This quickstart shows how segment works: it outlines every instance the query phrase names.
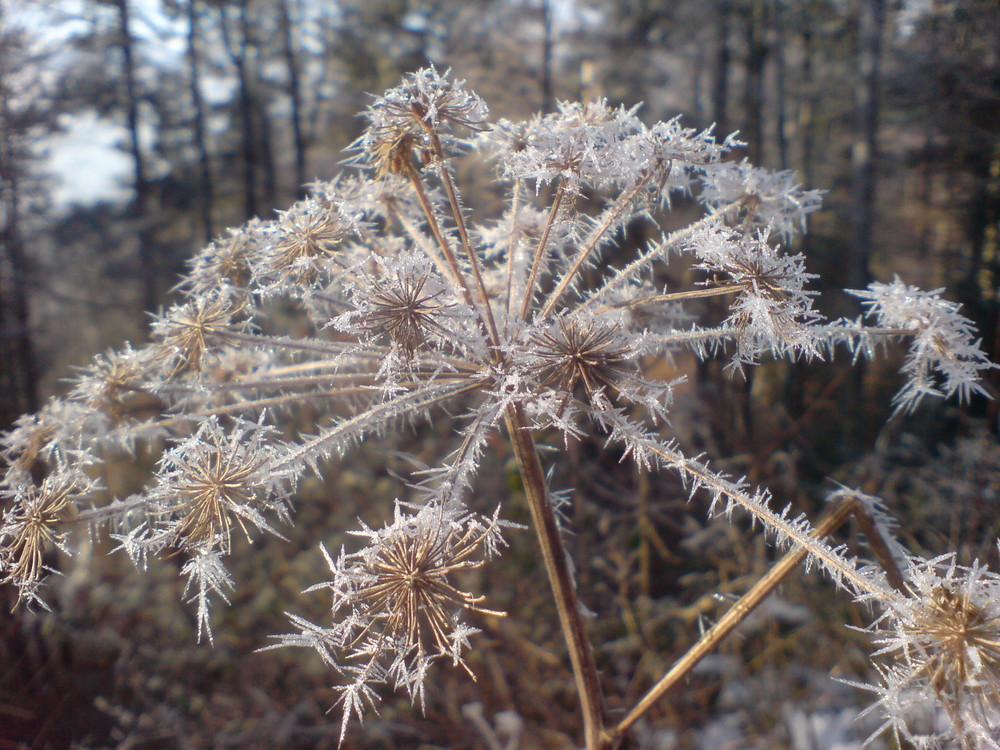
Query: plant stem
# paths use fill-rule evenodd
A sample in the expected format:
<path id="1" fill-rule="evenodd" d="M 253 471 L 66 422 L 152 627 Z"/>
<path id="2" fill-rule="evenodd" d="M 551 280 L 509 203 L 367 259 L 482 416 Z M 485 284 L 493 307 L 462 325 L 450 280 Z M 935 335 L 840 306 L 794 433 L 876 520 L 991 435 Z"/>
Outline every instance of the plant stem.
<path id="1" fill-rule="evenodd" d="M 533 299 L 537 277 L 547 249 L 548 240 L 550 233 L 560 209 L 565 193 L 565 181 L 560 181 L 550 209 L 546 223 L 533 256 L 532 263 L 525 289 L 519 314 L 521 320 L 527 320 Z"/>
<path id="2" fill-rule="evenodd" d="M 645 296 L 599 309 L 597 313 L 601 313 L 611 309 L 626 307 L 634 309 L 646 305 L 680 301 L 684 300 L 722 296 L 741 291 L 745 287 L 739 284 L 729 284 L 722 286 Z"/>
<path id="3" fill-rule="evenodd" d="M 468 283 L 458 264 L 456 257 L 443 233 L 435 215 L 431 201 L 425 189 L 419 174 L 413 164 L 408 160 L 406 164 L 408 176 L 422 210 L 428 222 L 429 227 L 443 254 L 454 279 L 461 287 L 464 299 L 470 308 L 477 309 Z"/>
<path id="4" fill-rule="evenodd" d="M 505 420 L 522 478 L 537 537 L 541 548 L 548 578 L 551 585 L 565 640 L 568 648 L 582 710 L 586 750 L 609 750 L 611 741 L 604 729 L 603 697 L 590 643 L 586 636 L 574 582 L 568 569 L 566 552 L 549 498 L 545 476 L 521 406 L 513 403 L 506 411 Z"/>
<path id="5" fill-rule="evenodd" d="M 807 553 L 803 547 L 797 547 L 785 554 L 765 576 L 731 607 L 721 619 L 701 637 L 647 693 L 614 729 L 612 734 L 619 737 L 640 718 L 672 687 L 695 667 L 697 663 L 750 614 L 805 557 Z M 860 506 L 855 496 L 846 496 L 835 510 L 814 529 L 813 536 L 820 539 L 839 527 Z"/>
<path id="6" fill-rule="evenodd" d="M 572 266 L 561 279 L 544 306 L 541 312 L 541 317 L 547 317 L 551 315 L 563 293 L 568 289 L 573 280 L 592 252 L 598 245 L 604 236 L 635 198 L 644 188 L 648 182 L 652 173 L 646 173 L 630 191 L 619 197 L 610 209 L 606 211 L 602 221 L 592 233 L 587 242 L 578 254 Z"/>
<path id="7" fill-rule="evenodd" d="M 489 334 L 490 342 L 493 347 L 493 356 L 496 356 L 496 349 L 500 343 L 499 336 L 487 291 L 480 271 L 478 257 L 472 247 L 457 190 L 447 165 L 444 151 L 438 133 L 428 128 L 433 148 L 438 161 L 439 177 L 446 193 L 459 236 L 460 243 L 468 260 L 482 307 L 482 311 Z M 426 121 L 420 121 L 427 128 Z"/>
<path id="8" fill-rule="evenodd" d="M 516 180 L 513 187 L 510 212 L 510 240 L 507 251 L 506 287 L 505 302 L 505 314 L 510 315 L 510 307 L 513 295 L 513 276 L 515 255 L 519 239 L 518 216 L 522 186 L 522 180 Z"/>

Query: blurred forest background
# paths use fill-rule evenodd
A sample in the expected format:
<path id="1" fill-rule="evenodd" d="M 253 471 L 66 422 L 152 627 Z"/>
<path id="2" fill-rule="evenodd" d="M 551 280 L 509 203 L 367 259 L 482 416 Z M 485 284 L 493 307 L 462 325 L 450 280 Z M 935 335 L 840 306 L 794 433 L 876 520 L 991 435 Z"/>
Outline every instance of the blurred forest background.
<path id="1" fill-rule="evenodd" d="M 796 170 L 804 187 L 829 191 L 801 244 L 829 315 L 857 315 L 857 305 L 835 291 L 899 276 L 925 288 L 944 287 L 976 323 L 995 361 L 1000 277 L 1000 3 L 987 0 L 0 0 L 0 430 L 65 386 L 64 378 L 96 352 L 144 337 L 152 312 L 164 305 L 192 253 L 227 228 L 289 206 L 311 181 L 336 176 L 370 98 L 422 65 L 451 68 L 488 102 L 494 117 L 523 118 L 567 100 L 600 98 L 640 109 L 648 124 L 683 113 L 685 126 L 741 132 L 747 158 L 764 167 Z M 139 579 L 123 559 L 70 569 L 51 616 L 10 615 L 11 591 L 0 619 L 0 747 L 334 747 L 338 731 L 329 676 L 310 654 L 252 654 L 269 633 L 286 632 L 281 609 L 322 617 L 322 602 L 301 603 L 297 591 L 323 577 L 316 542 L 334 543 L 373 496 L 395 496 L 388 476 L 359 462 L 304 494 L 338 492 L 337 508 L 303 504 L 291 545 L 259 539 L 240 578 L 240 600 L 218 620 L 216 645 L 197 647 L 171 560 Z M 673 426 L 685 444 L 762 483 L 816 517 L 829 476 L 884 496 L 904 520 L 899 533 L 914 550 L 988 557 L 1000 529 L 996 402 L 934 403 L 888 422 L 896 362 L 863 365 L 767 364 L 742 381 L 701 365 Z M 603 671 L 619 694 L 636 695 L 691 642 L 699 620 L 720 611 L 711 593 L 741 592 L 771 555 L 753 532 L 715 526 L 669 477 L 636 477 L 584 442 L 569 450 L 561 484 L 577 488 L 573 510 L 581 589 L 600 616 L 595 629 Z M 864 680 L 863 655 L 841 623 L 860 623 L 842 600 L 816 603 L 803 582 L 788 585 L 769 621 L 749 631 L 644 728 L 639 747 L 851 748 L 859 692 L 827 680 L 830 670 Z M 479 623 L 488 649 L 472 661 L 479 683 L 445 669 L 423 716 L 389 702 L 349 747 L 491 747 L 489 733 L 520 732 L 521 747 L 570 747 L 576 713 L 572 687 L 543 588 L 530 588 L 535 562 L 528 534 L 496 571 L 482 573 L 490 605 L 512 611 L 505 622 Z M 497 200 L 484 178 L 463 174 L 470 205 L 489 212 Z M 681 200 L 662 219 L 665 230 L 689 222 L 696 207 Z M 507 492 L 502 455 L 496 468 L 495 497 Z M 444 435 L 398 438 L 409 445 L 448 440 Z M 622 243 L 647 240 L 639 226 Z"/>

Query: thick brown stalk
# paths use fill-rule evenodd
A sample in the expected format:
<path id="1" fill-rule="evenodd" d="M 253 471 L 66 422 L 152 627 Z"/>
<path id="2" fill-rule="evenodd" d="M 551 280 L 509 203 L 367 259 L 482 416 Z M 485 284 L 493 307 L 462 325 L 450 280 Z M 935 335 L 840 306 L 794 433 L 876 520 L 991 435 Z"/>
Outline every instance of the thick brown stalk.
<path id="1" fill-rule="evenodd" d="M 522 478 L 537 537 L 541 548 L 547 575 L 552 589 L 566 643 L 568 648 L 582 710 L 586 750 L 609 750 L 611 741 L 604 729 L 604 714 L 603 697 L 590 643 L 587 638 L 573 580 L 568 569 L 566 553 L 548 494 L 545 476 L 522 409 L 518 404 L 507 408 L 505 419 Z"/>

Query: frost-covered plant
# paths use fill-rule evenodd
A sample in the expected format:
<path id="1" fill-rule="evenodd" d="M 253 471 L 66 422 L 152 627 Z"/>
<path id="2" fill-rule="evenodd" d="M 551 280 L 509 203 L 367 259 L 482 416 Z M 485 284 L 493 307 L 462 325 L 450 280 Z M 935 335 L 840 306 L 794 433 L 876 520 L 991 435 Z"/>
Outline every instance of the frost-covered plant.
<path id="1" fill-rule="evenodd" d="M 939 747 L 954 738 L 964 748 L 1000 748 L 1000 577 L 975 561 L 971 566 L 959 566 L 951 553 L 929 561 L 915 558 L 908 559 L 905 591 L 884 601 L 884 614 L 869 628 L 879 649 L 873 654 L 883 679 L 882 684 L 866 688 L 878 694 L 878 701 L 870 710 L 881 707 L 887 717 L 882 728 L 892 727 L 896 733 L 920 747 Z M 944 727 L 929 731 L 918 731 L 909 723 L 935 713 L 935 706 L 948 716 Z"/>
<path id="2" fill-rule="evenodd" d="M 996 690 L 994 576 L 979 569 L 913 562 L 907 575 L 885 573 L 824 540 L 806 518 L 773 508 L 770 495 L 684 454 L 668 434 L 673 382 L 648 376 L 650 363 L 688 350 L 702 358 L 727 355 L 736 371 L 769 357 L 821 360 L 843 346 L 853 357 L 870 356 L 886 339 L 910 339 L 898 409 L 910 409 L 926 395 L 972 395 L 989 363 L 953 303 L 896 282 L 855 293 L 867 302 L 874 322 L 826 320 L 815 310 L 803 256 L 781 249 L 772 236 L 790 240 L 820 203 L 819 192 L 800 190 L 791 175 L 721 160 L 739 141 L 683 127 L 678 120 L 646 127 L 633 111 L 597 103 L 567 105 L 526 122 L 489 121 L 485 104 L 462 84 L 428 68 L 411 75 L 368 108 L 368 128 L 355 145 L 357 173 L 315 187 L 311 196 L 270 221 L 254 220 L 200 252 L 184 282 L 185 299 L 156 318 L 151 343 L 96 357 L 67 398 L 53 401 L 5 435 L 4 515 L 0 533 L 0 571 L 25 603 L 43 606 L 44 549 L 52 544 L 69 553 L 65 524 L 72 520 L 105 527 L 141 568 L 155 555 L 180 555 L 203 633 L 209 634 L 209 605 L 234 585 L 224 565 L 236 527 L 247 536 L 292 522 L 291 505 L 301 476 L 330 467 L 359 443 L 448 411 L 463 417 L 452 454 L 413 478 L 412 492 L 384 528 L 361 527 L 359 548 L 326 552 L 330 580 L 312 587 L 332 596 L 330 619 L 317 624 L 291 614 L 296 633 L 278 637 L 275 646 L 312 646 L 341 678 L 342 729 L 377 701 L 376 687 L 388 682 L 422 702 L 426 677 L 443 660 L 461 666 L 477 632 L 468 619 L 496 615 L 482 596 L 465 590 L 461 573 L 502 552 L 503 508 L 486 517 L 466 506 L 482 456 L 495 432 L 506 432 L 517 462 L 576 679 L 587 748 L 609 748 L 660 693 L 651 692 L 624 721 L 610 727 L 553 499 L 534 437 L 544 429 L 570 441 L 592 428 L 644 470 L 673 470 L 719 514 L 743 509 L 791 554 L 825 570 L 839 586 L 883 610 L 874 627 L 881 657 L 897 657 L 878 693 L 896 728 L 910 687 L 941 702 L 962 740 L 997 747 L 992 737 Z M 157 468 L 144 491 L 95 508 L 94 470 L 104 457 L 141 446 L 163 450 Z M 456 183 L 455 158 L 478 153 L 493 159 L 508 201 L 499 219 L 472 218 Z M 625 226 L 654 219 L 679 191 L 697 196 L 706 209 L 704 217 L 623 257 L 617 250 Z M 323 413 L 311 432 L 291 439 L 285 414 L 302 404 Z M 699 321 L 684 303 L 709 296 L 729 303 L 722 322 Z M 694 289 L 662 287 L 665 271 L 680 261 L 701 275 Z M 984 624 L 983 637 L 951 638 L 960 610 Z"/>

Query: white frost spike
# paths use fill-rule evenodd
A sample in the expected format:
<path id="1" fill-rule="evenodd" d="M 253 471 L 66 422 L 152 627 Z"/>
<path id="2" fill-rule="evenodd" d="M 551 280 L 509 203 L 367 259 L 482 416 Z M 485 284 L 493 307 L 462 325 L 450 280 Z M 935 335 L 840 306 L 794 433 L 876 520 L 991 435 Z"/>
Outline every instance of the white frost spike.
<path id="1" fill-rule="evenodd" d="M 960 305 L 940 298 L 943 290 L 925 291 L 905 284 L 897 277 L 889 284 L 874 282 L 865 290 L 854 290 L 850 292 L 863 300 L 869 314 L 879 325 L 911 335 L 909 354 L 901 370 L 908 380 L 894 399 L 897 411 L 911 412 L 925 396 L 956 396 L 964 402 L 974 394 L 988 395 L 980 383 L 982 373 L 998 366 L 990 361 L 982 350 L 973 322 L 959 313 Z"/>
<path id="2" fill-rule="evenodd" d="M 228 604 L 229 600 L 225 591 L 234 589 L 234 583 L 222 560 L 222 555 L 217 551 L 198 551 L 183 565 L 182 574 L 188 578 L 185 588 L 185 595 L 193 588 L 193 593 L 189 601 L 197 604 L 198 638 L 199 643 L 204 635 L 212 643 L 213 637 L 210 621 L 210 596 L 216 595 Z"/>

